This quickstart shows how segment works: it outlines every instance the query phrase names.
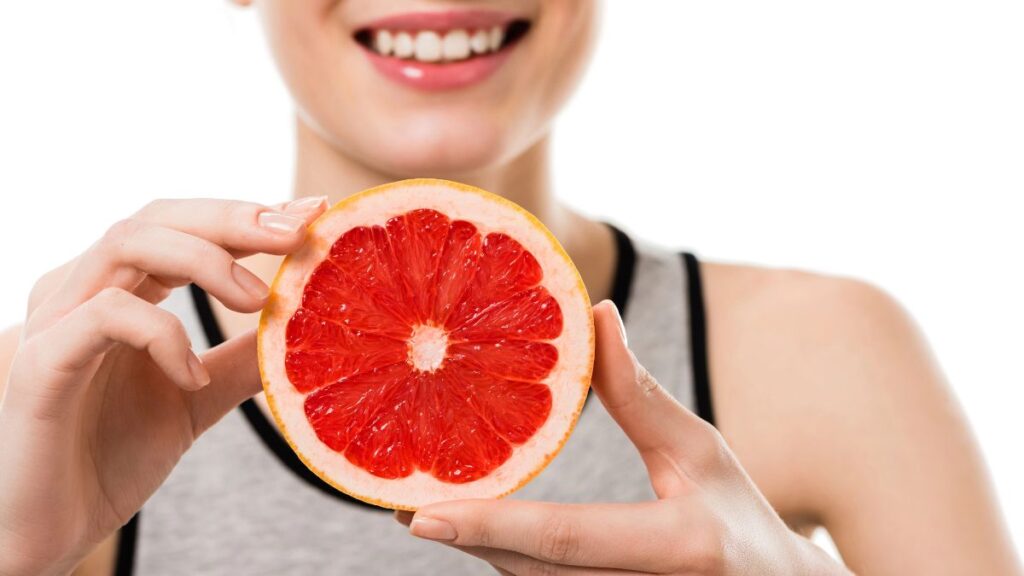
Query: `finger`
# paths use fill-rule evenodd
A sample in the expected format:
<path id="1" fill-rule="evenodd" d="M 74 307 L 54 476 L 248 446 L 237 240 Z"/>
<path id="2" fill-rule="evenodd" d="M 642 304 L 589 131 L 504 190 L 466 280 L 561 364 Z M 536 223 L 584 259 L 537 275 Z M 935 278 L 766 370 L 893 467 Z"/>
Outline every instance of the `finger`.
<path id="1" fill-rule="evenodd" d="M 500 575 L 525 576 L 540 574 L 546 575 L 569 576 L 640 576 L 652 574 L 649 572 L 639 572 L 631 570 L 610 569 L 594 567 L 584 567 L 569 565 L 549 563 L 523 554 L 502 550 L 478 547 L 474 548 L 456 547 L 462 551 L 489 563 Z"/>
<path id="2" fill-rule="evenodd" d="M 413 535 L 459 546 L 494 548 L 518 553 L 549 563 L 579 566 L 656 571 L 667 571 L 673 568 L 666 550 L 675 548 L 668 536 L 680 534 L 680 518 L 672 509 L 658 502 L 595 504 L 562 504 L 506 500 L 481 500 L 450 501 L 420 508 L 412 519 L 410 530 Z"/>
<path id="3" fill-rule="evenodd" d="M 605 407 L 636 447 L 647 465 L 654 486 L 660 497 L 670 497 L 685 489 L 687 482 L 680 474 L 681 469 L 687 473 L 698 474 L 720 462 L 727 452 L 716 429 L 683 406 L 654 379 L 627 347 L 624 328 L 617 310 L 609 300 L 594 306 L 595 327 L 597 338 L 595 364 L 592 385 Z"/>
<path id="4" fill-rule="evenodd" d="M 257 355 L 256 332 L 252 331 L 243 335 L 235 337 L 203 354 L 202 359 L 211 377 L 211 384 L 194 393 L 187 395 L 194 433 L 196 437 L 213 425 L 228 412 L 236 407 L 242 402 L 261 391 L 262 387 Z"/>
<path id="5" fill-rule="evenodd" d="M 230 308 L 245 312 L 257 311 L 265 302 L 269 289 L 262 281 L 235 261 L 230 253 L 213 242 L 172 229 L 132 220 L 127 220 L 115 227 L 107 237 L 83 255 L 62 286 L 43 307 L 44 316 L 58 317 L 88 299 L 106 287 L 115 287 L 134 292 L 148 276 L 156 277 L 163 284 L 180 285 L 190 282 L 198 284 Z"/>
<path id="6" fill-rule="evenodd" d="M 88 378 L 81 373 L 90 364 L 117 344 L 123 344 L 146 353 L 167 377 L 178 386 L 187 390 L 199 389 L 209 381 L 209 376 L 191 350 L 186 332 L 180 321 L 171 313 L 146 302 L 134 295 L 121 289 L 110 288 L 104 290 L 46 330 L 34 336 L 24 346 L 26 358 L 37 376 L 31 380 L 36 388 L 55 393 L 56 398 L 61 399 L 73 394 Z M 38 382 L 40 374 L 45 376 Z"/>
<path id="7" fill-rule="evenodd" d="M 326 197 L 310 197 L 271 207 L 255 203 L 230 200 L 204 199 L 172 200 L 158 200 L 151 203 L 138 212 L 133 219 L 160 226 L 172 228 L 191 235 L 204 238 L 230 250 L 236 259 L 258 252 L 282 255 L 295 251 L 302 244 L 306 227 L 327 208 Z"/>
<path id="8" fill-rule="evenodd" d="M 162 280 L 152 276 L 146 276 L 133 292 L 133 293 L 142 299 L 153 304 L 158 304 L 167 298 L 175 286 Z"/>
<path id="9" fill-rule="evenodd" d="M 47 272 L 36 281 L 31 290 L 28 301 L 26 319 L 30 318 L 35 310 L 55 292 L 64 282 L 67 276 L 77 263 L 77 258 Z M 26 322 L 26 333 L 28 333 L 28 322 Z"/>

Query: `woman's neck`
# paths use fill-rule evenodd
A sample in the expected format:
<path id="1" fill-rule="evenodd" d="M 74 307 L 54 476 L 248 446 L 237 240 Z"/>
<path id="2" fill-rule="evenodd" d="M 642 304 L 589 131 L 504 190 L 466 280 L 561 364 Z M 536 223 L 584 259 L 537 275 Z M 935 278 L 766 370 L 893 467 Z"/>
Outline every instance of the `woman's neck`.
<path id="1" fill-rule="evenodd" d="M 361 190 L 400 179 L 395 175 L 381 172 L 341 153 L 300 120 L 297 124 L 297 141 L 294 192 L 295 197 L 327 196 L 331 204 Z M 565 209 L 554 200 L 550 185 L 548 157 L 548 140 L 546 136 L 522 154 L 508 162 L 478 171 L 459 174 L 447 174 L 442 177 L 473 185 L 500 195 L 521 205 L 539 218 L 557 234 L 555 228 L 561 225 Z"/>
<path id="2" fill-rule="evenodd" d="M 609 296 L 614 257 L 613 240 L 606 226 L 583 217 L 557 202 L 551 190 L 548 137 L 545 136 L 522 154 L 508 162 L 475 172 L 446 176 L 487 190 L 512 200 L 538 217 L 561 242 L 578 267 L 594 301 Z M 299 120 L 297 124 L 297 149 L 294 193 L 296 197 L 327 196 L 331 204 L 361 190 L 395 180 L 399 178 L 375 170 L 341 153 Z"/>

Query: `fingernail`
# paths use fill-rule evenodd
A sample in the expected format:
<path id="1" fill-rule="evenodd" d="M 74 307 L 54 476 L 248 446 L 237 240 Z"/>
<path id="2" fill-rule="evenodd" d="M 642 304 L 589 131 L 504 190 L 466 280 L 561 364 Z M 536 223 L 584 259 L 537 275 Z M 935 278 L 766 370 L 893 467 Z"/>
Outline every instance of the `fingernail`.
<path id="1" fill-rule="evenodd" d="M 327 201 L 327 196 L 319 196 L 317 197 L 311 197 L 295 200 L 287 204 L 284 209 L 285 212 L 293 214 L 305 214 L 313 211 L 317 209 Z"/>
<path id="2" fill-rule="evenodd" d="M 299 218 L 278 212 L 268 211 L 263 211 L 258 216 L 258 221 L 259 225 L 274 232 L 291 234 L 299 230 L 304 224 L 304 220 Z"/>
<path id="3" fill-rule="evenodd" d="M 415 536 L 422 538 L 439 541 L 452 541 L 456 539 L 457 535 L 455 528 L 449 523 L 443 520 L 426 517 L 414 518 L 410 526 L 410 532 Z"/>
<path id="4" fill-rule="evenodd" d="M 236 262 L 232 264 L 232 275 L 235 283 L 254 298 L 261 301 L 265 300 L 269 295 L 269 288 L 257 277 Z"/>
<path id="5" fill-rule="evenodd" d="M 211 379 L 209 374 L 202 362 L 194 352 L 189 348 L 188 353 L 187 362 L 190 373 L 199 388 L 204 387 L 209 384 Z"/>
<path id="6" fill-rule="evenodd" d="M 621 337 L 624 344 L 628 346 L 628 340 L 626 331 L 623 320 L 616 304 L 609 300 L 610 305 L 614 311 L 616 319 L 617 319 Z"/>

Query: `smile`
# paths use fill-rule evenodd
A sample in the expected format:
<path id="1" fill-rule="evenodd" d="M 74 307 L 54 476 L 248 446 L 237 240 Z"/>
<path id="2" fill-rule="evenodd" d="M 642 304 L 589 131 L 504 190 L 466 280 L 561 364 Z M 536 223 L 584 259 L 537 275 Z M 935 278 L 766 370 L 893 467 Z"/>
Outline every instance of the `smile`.
<path id="1" fill-rule="evenodd" d="M 530 31 L 530 21 L 495 12 L 465 11 L 464 12 L 420 13 L 393 16 L 382 19 L 358 30 L 353 37 L 364 49 L 374 67 L 387 77 L 405 85 L 426 90 L 440 90 L 464 87 L 483 81 L 499 68 L 512 48 Z"/>

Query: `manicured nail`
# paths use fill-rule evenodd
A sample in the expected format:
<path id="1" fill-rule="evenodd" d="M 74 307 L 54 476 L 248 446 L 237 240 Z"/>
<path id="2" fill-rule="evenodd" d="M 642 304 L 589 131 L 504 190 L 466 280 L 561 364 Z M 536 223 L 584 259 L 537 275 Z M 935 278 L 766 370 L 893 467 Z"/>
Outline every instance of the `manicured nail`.
<path id="1" fill-rule="evenodd" d="M 628 346 L 628 340 L 626 331 L 623 320 L 619 311 L 615 303 L 609 300 L 608 302 L 610 303 L 615 315 L 616 319 L 617 319 L 621 337 L 625 345 Z"/>
<path id="2" fill-rule="evenodd" d="M 210 383 L 211 377 L 201 361 L 195 353 L 189 348 L 188 353 L 187 362 L 190 373 L 199 388 L 203 388 Z"/>
<path id="3" fill-rule="evenodd" d="M 290 215 L 272 211 L 263 211 L 258 216 L 258 221 L 259 225 L 274 232 L 292 234 L 299 230 L 304 224 L 304 220 Z"/>
<path id="4" fill-rule="evenodd" d="M 260 301 L 265 300 L 269 295 L 269 288 L 259 278 L 236 262 L 232 264 L 232 275 L 235 283 L 254 298 Z"/>
<path id="5" fill-rule="evenodd" d="M 456 539 L 457 535 L 455 528 L 449 523 L 443 520 L 426 517 L 414 518 L 410 526 L 410 532 L 415 536 L 422 538 L 439 541 L 452 541 Z"/>
<path id="6" fill-rule="evenodd" d="M 285 206 L 284 211 L 291 214 L 304 214 L 315 211 L 328 201 L 326 196 L 319 196 L 317 197 L 311 197 L 295 200 L 289 203 Z"/>

